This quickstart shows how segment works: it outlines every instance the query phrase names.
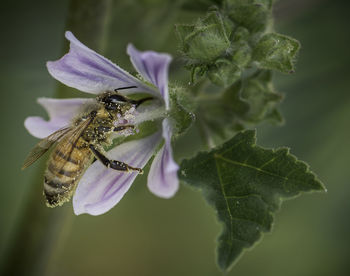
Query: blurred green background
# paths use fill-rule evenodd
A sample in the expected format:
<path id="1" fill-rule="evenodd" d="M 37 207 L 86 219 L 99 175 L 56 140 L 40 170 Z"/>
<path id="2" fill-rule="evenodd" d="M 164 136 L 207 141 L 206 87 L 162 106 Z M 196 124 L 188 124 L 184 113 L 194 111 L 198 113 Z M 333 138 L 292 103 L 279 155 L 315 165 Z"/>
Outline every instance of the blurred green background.
<path id="1" fill-rule="evenodd" d="M 137 181 L 119 204 L 105 215 L 94 217 L 88 215 L 74 216 L 71 204 L 57 209 L 46 209 L 42 196 L 42 182 L 38 180 L 43 173 L 45 163 L 37 164 L 24 171 L 20 170 L 24 158 L 37 140 L 24 130 L 23 121 L 29 115 L 47 115 L 35 102 L 38 96 L 53 96 L 57 83 L 46 71 L 45 61 L 58 59 L 62 53 L 69 0 L 15 1 L 1 1 L 1 39 L 0 50 L 1 125 L 0 248 L 1 271 L 16 271 L 15 275 L 170 275 L 194 275 L 209 276 L 222 275 L 215 266 L 215 240 L 220 231 L 213 211 L 205 202 L 199 192 L 182 186 L 176 197 L 166 201 L 155 197 L 146 188 L 144 175 Z M 345 0 L 281 0 L 275 7 L 277 31 L 298 39 L 302 45 L 295 75 L 275 74 L 276 87 L 287 96 L 281 107 L 287 123 L 282 127 L 261 126 L 258 130 L 258 143 L 267 147 L 289 146 L 295 155 L 308 162 L 328 189 L 328 194 L 310 194 L 284 203 L 276 218 L 272 234 L 267 234 L 253 250 L 247 252 L 227 275 L 297 276 L 350 275 L 350 219 L 350 169 L 350 68 L 349 2 Z M 127 42 L 133 42 L 139 49 L 150 49 L 169 52 L 174 56 L 178 55 L 172 24 L 178 22 L 189 22 L 197 16 L 190 12 L 179 12 L 179 1 L 163 0 L 111 1 L 103 51 L 106 56 L 126 69 L 132 69 L 125 52 Z M 191 153 L 191 140 L 180 140 L 174 149 L 178 156 Z M 172 79 L 184 75 L 174 63 Z"/>

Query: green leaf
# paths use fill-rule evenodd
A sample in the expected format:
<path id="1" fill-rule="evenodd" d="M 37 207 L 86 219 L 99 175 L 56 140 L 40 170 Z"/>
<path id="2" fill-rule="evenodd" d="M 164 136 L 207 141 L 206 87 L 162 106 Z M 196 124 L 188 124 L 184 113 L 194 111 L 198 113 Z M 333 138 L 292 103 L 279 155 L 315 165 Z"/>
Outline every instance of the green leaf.
<path id="1" fill-rule="evenodd" d="M 319 191 L 325 191 L 324 186 L 309 169 L 308 165 L 289 153 L 287 147 L 274 150 L 262 148 L 256 145 L 255 131 L 249 130 L 241 132 L 220 147 L 208 152 L 199 153 L 196 157 L 182 162 L 179 174 L 180 179 L 186 182 L 191 186 L 202 189 L 205 198 L 217 211 L 218 219 L 223 225 L 223 230 L 218 239 L 218 265 L 223 270 L 228 270 L 245 249 L 252 247 L 261 237 L 263 232 L 271 231 L 274 213 L 279 209 L 282 200 L 297 196 L 302 192 Z"/>
<path id="2" fill-rule="evenodd" d="M 280 34 L 274 33 L 270 33 L 263 36 L 259 41 L 254 50 L 253 56 L 254 60 L 258 61 L 260 67 L 263 68 L 281 71 L 281 72 L 286 73 L 290 73 L 294 72 L 294 63 L 295 59 L 300 47 L 300 43 L 296 40 L 286 36 Z"/>

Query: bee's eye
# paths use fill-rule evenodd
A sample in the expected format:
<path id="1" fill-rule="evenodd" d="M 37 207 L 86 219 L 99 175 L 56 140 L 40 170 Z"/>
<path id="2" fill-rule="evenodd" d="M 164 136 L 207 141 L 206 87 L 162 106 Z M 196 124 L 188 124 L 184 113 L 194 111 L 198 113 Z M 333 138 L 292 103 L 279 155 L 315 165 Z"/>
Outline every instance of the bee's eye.
<path id="1" fill-rule="evenodd" d="M 112 98 L 116 101 L 121 102 L 128 102 L 128 100 L 124 97 L 120 95 L 113 95 L 114 97 Z"/>
<path id="2" fill-rule="evenodd" d="M 127 102 L 127 101 L 123 96 L 116 94 L 112 95 L 110 95 L 102 99 L 102 101 L 107 109 L 112 110 L 114 110 L 118 108 L 118 104 Z"/>
<path id="3" fill-rule="evenodd" d="M 109 103 L 116 104 L 122 102 L 127 102 L 127 101 L 123 96 L 116 94 L 115 95 L 111 95 L 105 98 L 104 102 Z"/>

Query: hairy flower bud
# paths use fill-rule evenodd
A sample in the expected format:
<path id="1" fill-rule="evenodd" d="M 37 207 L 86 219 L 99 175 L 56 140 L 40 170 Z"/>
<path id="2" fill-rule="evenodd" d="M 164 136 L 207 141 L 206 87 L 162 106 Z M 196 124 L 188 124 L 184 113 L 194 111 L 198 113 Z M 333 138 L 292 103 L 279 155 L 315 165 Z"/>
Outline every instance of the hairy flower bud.
<path id="1" fill-rule="evenodd" d="M 277 70 L 286 73 L 290 73 L 294 72 L 294 60 L 298 52 L 300 45 L 298 41 L 289 37 L 280 34 L 274 33 L 270 33 L 263 36 L 258 43 L 254 51 L 254 59 L 259 62 L 259 66 L 263 68 Z"/>
<path id="2" fill-rule="evenodd" d="M 227 29 L 228 25 L 223 22 L 221 15 L 217 12 L 211 12 L 204 18 L 198 20 L 194 25 L 177 25 L 176 31 L 181 42 L 181 48 L 185 56 L 189 61 L 190 63 L 203 64 L 203 63 L 207 64 L 212 62 L 226 53 L 227 49 L 230 47 L 229 34 L 230 30 Z"/>
<path id="3" fill-rule="evenodd" d="M 225 7 L 228 12 L 230 18 L 236 23 L 247 28 L 248 29 L 253 32 L 263 31 L 266 27 L 270 19 L 271 13 L 272 0 L 225 0 Z"/>
<path id="4" fill-rule="evenodd" d="M 208 72 L 208 76 L 211 81 L 216 84 L 220 86 L 227 87 L 231 85 L 240 78 L 241 74 L 241 70 L 238 65 L 234 62 L 227 59 L 220 59 L 215 62 L 215 64 L 211 66 Z"/>
<path id="5" fill-rule="evenodd" d="M 173 135 L 180 135 L 187 131 L 192 124 L 195 120 L 194 110 L 196 109 L 196 105 L 195 101 L 191 97 L 191 95 L 185 88 L 176 86 L 176 87 L 169 86 L 170 104 L 170 112 L 169 116 L 172 120 L 174 132 Z"/>

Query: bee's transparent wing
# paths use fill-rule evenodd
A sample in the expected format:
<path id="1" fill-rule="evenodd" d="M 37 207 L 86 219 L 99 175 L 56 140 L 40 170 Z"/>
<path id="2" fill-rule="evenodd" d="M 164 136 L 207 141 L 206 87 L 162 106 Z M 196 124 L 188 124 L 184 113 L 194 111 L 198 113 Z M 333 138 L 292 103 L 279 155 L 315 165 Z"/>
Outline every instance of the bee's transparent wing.
<path id="1" fill-rule="evenodd" d="M 56 142 L 60 140 L 68 133 L 72 130 L 72 127 L 66 127 L 57 131 L 45 138 L 38 142 L 38 143 L 31 151 L 25 160 L 22 169 L 24 169 L 30 166 L 31 165 L 38 159 Z"/>
<path id="2" fill-rule="evenodd" d="M 83 121 L 76 125 L 76 126 L 72 127 L 68 134 L 63 136 L 60 140 L 60 144 L 58 145 L 57 146 L 60 152 L 68 159 L 69 159 L 78 141 L 82 134 L 93 120 L 92 116 L 86 120 Z"/>

